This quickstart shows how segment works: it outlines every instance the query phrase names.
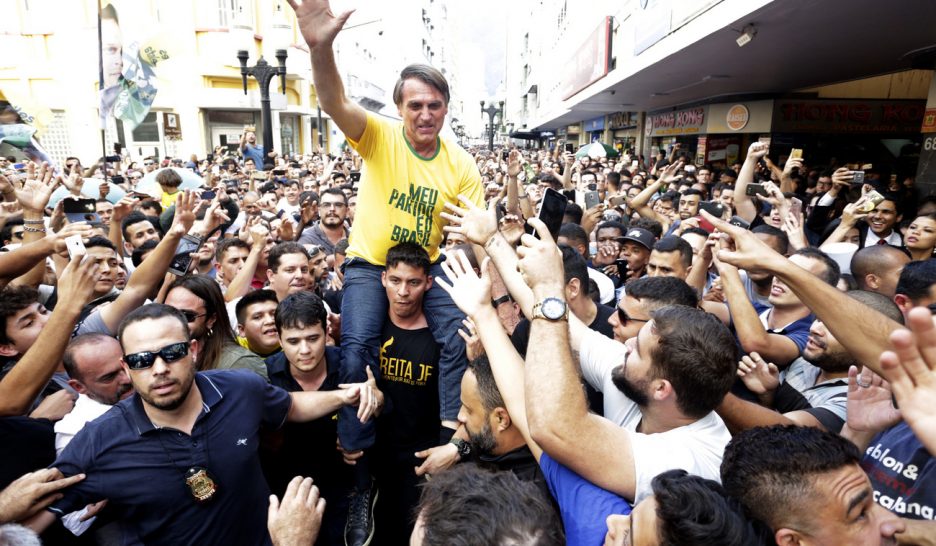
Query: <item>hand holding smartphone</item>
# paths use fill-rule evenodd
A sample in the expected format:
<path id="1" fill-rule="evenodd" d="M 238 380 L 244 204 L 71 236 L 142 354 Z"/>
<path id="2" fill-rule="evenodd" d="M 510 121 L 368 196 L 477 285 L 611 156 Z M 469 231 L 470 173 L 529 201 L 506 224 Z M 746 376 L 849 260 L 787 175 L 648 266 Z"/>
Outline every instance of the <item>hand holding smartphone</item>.
<path id="1" fill-rule="evenodd" d="M 70 259 L 74 259 L 78 256 L 83 256 L 87 254 L 85 246 L 80 235 L 76 234 L 65 238 L 66 249 L 67 249 Z"/>

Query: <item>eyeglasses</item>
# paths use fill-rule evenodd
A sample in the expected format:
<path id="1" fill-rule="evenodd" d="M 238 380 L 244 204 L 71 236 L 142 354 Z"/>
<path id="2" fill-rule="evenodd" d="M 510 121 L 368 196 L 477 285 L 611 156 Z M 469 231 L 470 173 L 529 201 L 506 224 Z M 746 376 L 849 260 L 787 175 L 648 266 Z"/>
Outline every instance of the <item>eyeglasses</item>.
<path id="1" fill-rule="evenodd" d="M 135 370 L 147 369 L 153 366 L 158 355 L 165 363 L 172 363 L 177 361 L 189 354 L 189 341 L 184 342 L 179 342 L 168 345 L 154 352 L 149 351 L 130 354 L 124 356 L 124 361 L 130 369 Z"/>
<path id="2" fill-rule="evenodd" d="M 649 319 L 636 319 L 629 316 L 623 308 L 617 306 L 617 312 L 618 318 L 622 326 L 626 326 L 629 321 L 645 323 L 649 322 Z"/>
<path id="3" fill-rule="evenodd" d="M 321 246 L 317 245 L 309 245 L 307 248 L 309 258 L 312 258 L 316 256 L 323 250 Z"/>
<path id="4" fill-rule="evenodd" d="M 182 315 L 185 317 L 188 323 L 192 323 L 199 318 L 205 316 L 206 313 L 197 314 L 193 311 L 187 310 L 181 310 Z"/>

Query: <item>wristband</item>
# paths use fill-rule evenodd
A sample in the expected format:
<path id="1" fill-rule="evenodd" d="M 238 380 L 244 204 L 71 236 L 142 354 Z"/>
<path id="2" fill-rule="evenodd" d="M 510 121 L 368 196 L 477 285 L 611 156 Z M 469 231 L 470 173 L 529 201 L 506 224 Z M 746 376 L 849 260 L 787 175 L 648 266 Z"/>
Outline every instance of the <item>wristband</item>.
<path id="1" fill-rule="evenodd" d="M 26 232 L 39 233 L 44 233 L 47 231 L 43 228 L 35 228 L 25 225 L 24 226 L 24 231 Z"/>
<path id="2" fill-rule="evenodd" d="M 23 220 L 24 225 L 43 225 L 45 224 L 44 220 Z"/>
<path id="3" fill-rule="evenodd" d="M 528 194 L 519 194 L 518 197 L 518 199 L 526 199 L 528 198 Z"/>

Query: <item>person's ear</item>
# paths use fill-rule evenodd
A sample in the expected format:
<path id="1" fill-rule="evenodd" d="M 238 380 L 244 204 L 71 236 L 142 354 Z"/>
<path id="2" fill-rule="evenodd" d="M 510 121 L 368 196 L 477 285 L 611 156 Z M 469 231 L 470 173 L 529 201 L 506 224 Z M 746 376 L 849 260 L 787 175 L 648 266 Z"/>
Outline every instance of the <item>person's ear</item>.
<path id="1" fill-rule="evenodd" d="M 893 300 L 895 304 L 899 307 L 902 313 L 906 316 L 909 310 L 913 308 L 913 304 L 908 296 L 899 293 L 894 296 Z"/>
<path id="2" fill-rule="evenodd" d="M 505 407 L 497 407 L 492 412 L 493 424 L 498 432 L 503 432 L 510 428 L 512 424 L 512 420 Z"/>
<path id="3" fill-rule="evenodd" d="M 429 275 L 427 277 L 426 291 L 432 288 L 433 282 L 433 276 Z"/>
<path id="4" fill-rule="evenodd" d="M 275 273 L 272 269 L 273 268 L 267 268 L 266 274 L 267 272 L 267 278 L 268 282 L 272 280 Z"/>
<path id="5" fill-rule="evenodd" d="M 658 379 L 651 382 L 651 386 L 654 399 L 658 401 L 663 401 L 670 397 L 675 396 L 675 392 L 671 383 L 665 379 Z"/>
<path id="6" fill-rule="evenodd" d="M 879 289 L 880 285 L 880 278 L 876 275 L 872 273 L 868 273 L 870 274 L 865 275 L 865 285 L 874 290 Z"/>
<path id="7" fill-rule="evenodd" d="M 580 280 L 576 278 L 572 278 L 565 286 L 564 289 L 565 295 L 567 300 L 570 301 L 576 298 L 581 292 Z"/>
<path id="8" fill-rule="evenodd" d="M 236 328 L 237 334 L 237 335 L 241 337 L 245 337 L 245 330 L 242 324 L 237 324 Z"/>
<path id="9" fill-rule="evenodd" d="M 780 528 L 775 533 L 775 541 L 778 546 L 799 546 L 804 544 L 803 538 L 799 532 L 788 528 Z"/>
<path id="10" fill-rule="evenodd" d="M 67 381 L 68 385 L 72 387 L 74 390 L 80 394 L 84 394 L 88 392 L 88 389 L 80 382 L 75 379 L 68 379 Z"/>
<path id="11" fill-rule="evenodd" d="M 0 356 L 9 357 L 14 357 L 19 354 L 18 350 L 11 344 L 0 344 Z"/>

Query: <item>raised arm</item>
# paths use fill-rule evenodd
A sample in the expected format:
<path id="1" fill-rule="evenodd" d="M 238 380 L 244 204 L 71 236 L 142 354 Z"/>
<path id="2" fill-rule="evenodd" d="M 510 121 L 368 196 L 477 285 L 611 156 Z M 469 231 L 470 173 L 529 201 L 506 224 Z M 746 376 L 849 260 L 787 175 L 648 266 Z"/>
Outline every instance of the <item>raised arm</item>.
<path id="1" fill-rule="evenodd" d="M 585 396 L 570 350 L 569 327 L 567 320 L 550 320 L 537 318 L 532 320 L 524 373 L 528 420 L 532 439 L 550 456 L 594 484 L 632 500 L 636 490 L 636 471 L 631 442 L 628 432 L 602 417 L 589 413 Z M 544 224 L 537 219 L 531 219 L 540 239 L 524 234 L 518 253 L 520 257 L 520 270 L 539 303 L 550 296 L 565 299 L 561 255 Z"/>
<path id="2" fill-rule="evenodd" d="M 523 360 L 517 352 L 502 325 L 494 307 L 489 304 L 491 297 L 490 258 L 485 258 L 481 265 L 482 276 L 478 276 L 471 267 L 464 252 L 458 250 L 453 260 L 448 260 L 442 264 L 449 282 L 442 279 L 437 280 L 441 287 L 447 291 L 461 310 L 474 321 L 477 331 L 489 360 L 497 386 L 512 422 L 517 427 L 538 462 L 543 450 L 532 440 L 527 422 L 524 389 L 524 377 Z"/>
<path id="3" fill-rule="evenodd" d="M 258 222 L 249 227 L 249 231 L 251 242 L 251 248 L 249 254 L 240 270 L 228 283 L 227 289 L 225 293 L 225 301 L 230 302 L 237 298 L 246 294 L 254 276 L 265 247 L 269 232 L 263 224 Z"/>
<path id="4" fill-rule="evenodd" d="M 703 215 L 720 231 L 728 235 L 734 242 L 735 250 L 722 249 L 718 251 L 718 259 L 744 269 L 758 269 L 770 272 L 781 279 L 832 333 L 839 342 L 863 365 L 880 374 L 881 368 L 878 358 L 882 352 L 890 347 L 889 334 L 902 327 L 898 323 L 854 299 L 832 286 L 818 279 L 815 275 L 791 262 L 759 240 L 753 233 L 713 217 L 703 211 Z"/>
<path id="5" fill-rule="evenodd" d="M 288 0 L 290 5 L 295 11 L 299 28 L 310 50 L 313 80 L 318 100 L 323 110 L 327 112 L 346 136 L 355 141 L 360 139 L 364 132 L 367 122 L 366 111 L 347 97 L 336 65 L 333 48 L 334 40 L 354 10 L 346 11 L 336 16 L 332 13 L 328 0 Z"/>
<path id="6" fill-rule="evenodd" d="M 734 195 L 735 197 L 735 210 L 740 217 L 749 222 L 753 221 L 757 214 L 757 206 L 747 194 L 747 187 L 749 183 L 753 183 L 754 175 L 758 161 L 767 154 L 768 148 L 766 144 L 761 142 L 755 142 L 750 145 L 747 155 L 739 173 L 736 183 Z"/>
<path id="7" fill-rule="evenodd" d="M 32 345 L 12 369 L 0 382 L 0 416 L 15 416 L 25 414 L 35 399 L 47 383 L 58 366 L 65 348 L 70 338 L 68 333 L 72 331 L 83 306 L 90 300 L 97 277 L 98 265 L 96 261 L 77 256 L 64 270 L 58 284 L 59 294 L 59 301 L 51 315 Z"/>

